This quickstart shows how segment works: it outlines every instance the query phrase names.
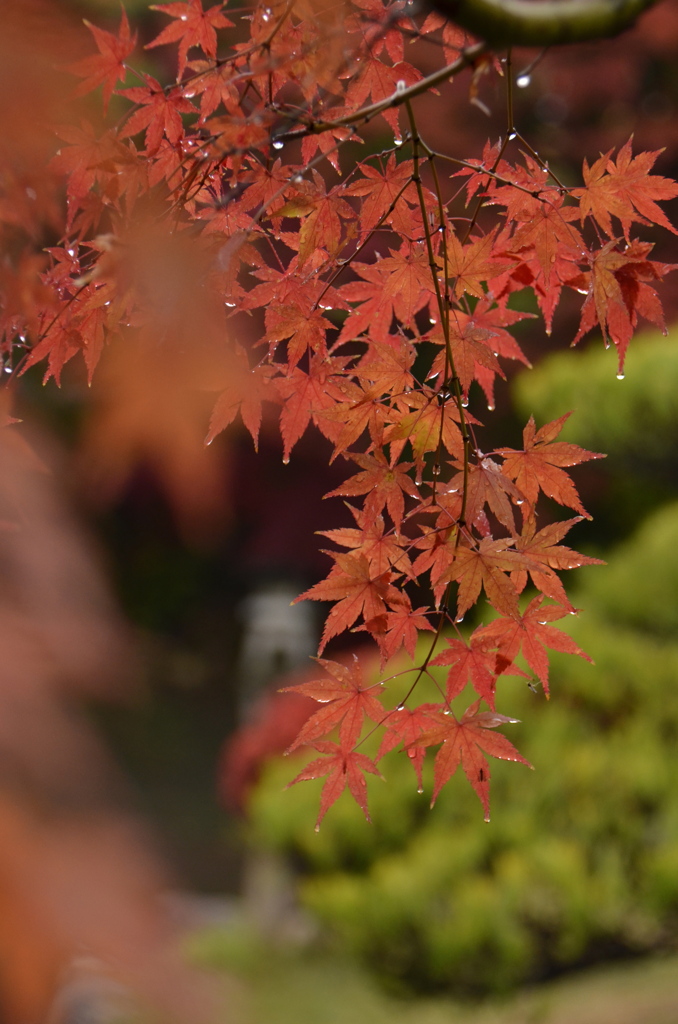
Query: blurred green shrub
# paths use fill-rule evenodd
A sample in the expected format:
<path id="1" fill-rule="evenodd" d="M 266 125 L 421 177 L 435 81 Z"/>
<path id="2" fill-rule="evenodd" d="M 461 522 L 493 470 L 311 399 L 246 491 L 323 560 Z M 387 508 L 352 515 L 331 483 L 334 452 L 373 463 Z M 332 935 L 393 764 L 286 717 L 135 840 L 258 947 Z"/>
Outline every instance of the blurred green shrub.
<path id="1" fill-rule="evenodd" d="M 525 721 L 504 731 L 538 770 L 533 774 L 507 762 L 492 763 L 492 823 L 484 825 L 477 798 L 462 778 L 447 786 L 432 811 L 426 795 L 417 795 L 414 775 L 405 754 L 394 752 L 380 763 L 388 784 L 370 778 L 371 829 L 351 801 L 342 797 L 316 834 L 313 830 L 320 784 L 303 783 L 281 797 L 280 790 L 296 771 L 288 760 L 271 763 L 251 802 L 254 841 L 290 854 L 301 867 L 300 898 L 336 937 L 379 975 L 402 989 L 478 994 L 500 991 L 583 964 L 675 945 L 678 932 L 678 503 L 671 501 L 649 516 L 636 532 L 609 554 L 609 568 L 582 570 L 572 598 L 586 613 L 566 620 L 575 641 L 595 659 L 595 667 L 571 656 L 552 655 L 552 700 L 548 703 L 516 677 L 500 681 L 498 709 Z M 570 439 L 599 450 L 632 451 L 640 430 L 649 431 L 649 389 L 658 395 L 654 416 L 675 438 L 678 425 L 678 348 L 649 339 L 629 357 L 629 380 L 618 382 L 606 353 L 560 354 L 520 381 L 520 399 L 533 407 L 542 422 L 572 408 L 572 391 L 579 397 L 584 411 L 569 428 Z M 655 445 L 669 446 L 665 435 Z"/>

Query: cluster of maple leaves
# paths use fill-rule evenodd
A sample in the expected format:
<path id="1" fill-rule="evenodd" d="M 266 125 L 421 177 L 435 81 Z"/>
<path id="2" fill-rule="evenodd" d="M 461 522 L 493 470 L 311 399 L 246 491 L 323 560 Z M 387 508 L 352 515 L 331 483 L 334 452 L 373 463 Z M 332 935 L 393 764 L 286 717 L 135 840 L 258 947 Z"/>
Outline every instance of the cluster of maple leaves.
<path id="1" fill-rule="evenodd" d="M 571 526 L 587 515 L 566 468 L 600 456 L 558 439 L 566 416 L 543 426 L 527 423 L 521 450 L 502 447 L 484 454 L 475 439 L 481 421 L 466 408 L 475 381 L 493 410 L 495 377 L 505 377 L 502 360 L 528 362 L 509 328 L 529 315 L 511 306 L 512 293 L 532 289 L 549 333 L 563 287 L 583 295 L 578 339 L 596 326 L 619 351 L 619 372 L 639 317 L 664 326 L 655 285 L 671 267 L 649 259 L 652 245 L 632 237 L 632 226 L 654 223 L 676 233 L 656 202 L 678 196 L 678 185 L 651 172 L 657 153 L 633 155 L 631 143 L 584 166 L 581 186 L 565 187 L 513 127 L 477 157 L 432 151 L 420 136 L 415 118 L 417 97 L 465 72 L 473 99 L 483 75 L 504 75 L 510 93 L 511 66 L 435 13 L 413 15 L 404 1 L 356 0 L 324 6 L 311 0 L 266 0 L 242 11 L 190 0 L 155 6 L 170 22 L 146 47 L 177 46 L 177 75 L 168 85 L 127 66 L 137 44 L 124 11 L 117 34 L 89 25 L 98 51 L 70 66 L 80 96 L 102 87 L 105 111 L 115 94 L 119 121 L 97 129 L 90 121 L 63 126 L 52 168 L 63 177 L 67 204 L 66 233 L 22 305 L 3 305 L 3 358 L 16 374 L 43 360 L 58 383 L 65 362 L 81 354 L 91 377 L 105 348 L 151 344 L 162 353 L 209 342 L 219 367 L 208 443 L 240 416 L 257 444 L 264 400 L 278 407 L 284 461 L 311 423 L 355 469 L 333 494 L 349 498 L 356 526 L 324 533 L 334 547 L 330 574 L 301 597 L 331 603 L 319 650 L 346 630 L 367 631 L 379 647 L 383 668 L 404 649 L 412 659 L 421 632 L 432 633 L 420 676 L 433 664 L 449 667 L 440 701 L 418 705 L 416 687 L 394 708 L 383 685 L 365 684 L 359 667 L 319 658 L 325 677 L 295 688 L 321 703 L 290 749 L 307 744 L 319 753 L 294 781 L 326 776 L 319 819 L 347 786 L 367 815 L 366 781 L 384 753 L 402 744 L 420 780 L 425 750 L 437 744 L 433 800 L 460 764 L 489 814 L 489 766 L 485 755 L 528 763 L 495 727 L 512 720 L 494 710 L 498 677 L 526 673 L 514 663 L 519 654 L 548 694 L 547 648 L 587 656 L 553 623 L 572 611 L 558 572 L 594 562 L 562 543 Z M 405 40 L 424 37 L 437 41 L 444 64 L 428 76 L 405 60 Z M 457 625 L 483 592 L 491 619 L 464 638 Z M 537 513 L 541 493 L 577 514 L 539 527 Z M 359 749 L 365 732 L 380 726 L 384 734 L 375 760 Z M 476 698 L 459 718 L 450 704 L 471 683 Z M 381 118 L 393 141 L 383 145 L 375 132 Z M 367 143 L 362 161 L 353 157 L 355 142 Z"/>

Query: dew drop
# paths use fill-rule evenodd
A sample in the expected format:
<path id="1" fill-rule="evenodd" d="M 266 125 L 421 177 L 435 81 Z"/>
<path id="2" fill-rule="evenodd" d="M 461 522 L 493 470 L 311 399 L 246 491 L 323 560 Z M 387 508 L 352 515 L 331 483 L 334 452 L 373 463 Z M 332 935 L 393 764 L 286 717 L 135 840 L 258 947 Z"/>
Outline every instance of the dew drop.
<path id="1" fill-rule="evenodd" d="M 619 380 L 623 380 L 625 378 L 625 374 L 623 373 L 618 373 L 617 375 L 617 379 Z"/>
<path id="2" fill-rule="evenodd" d="M 286 456 L 284 456 L 282 460 L 284 465 L 288 465 L 290 460 L 288 455 Z"/>
<path id="3" fill-rule="evenodd" d="M 5 366 L 4 368 L 4 372 L 8 374 L 11 374 L 12 372 L 12 368 L 9 366 Z"/>
<path id="4" fill-rule="evenodd" d="M 431 317 L 429 319 L 430 324 L 435 325 L 437 324 L 437 320 L 435 318 Z"/>
<path id="5" fill-rule="evenodd" d="M 441 472 L 441 468 L 439 464 L 435 463 L 432 467 L 432 472 L 433 476 L 439 476 Z"/>
<path id="6" fill-rule="evenodd" d="M 417 790 L 418 794 L 423 794 L 424 790 L 422 786 L 419 786 Z"/>
<path id="7" fill-rule="evenodd" d="M 319 833 L 320 827 L 319 823 L 318 825 L 317 823 L 314 828 L 315 833 Z"/>
<path id="8" fill-rule="evenodd" d="M 230 308 L 234 308 L 236 305 L 236 303 L 234 302 L 225 301 L 224 304 L 226 306 Z"/>
<path id="9" fill-rule="evenodd" d="M 297 174 L 292 178 L 292 182 L 298 184 L 302 182 L 303 181 L 303 177 L 301 174 Z"/>
<path id="10" fill-rule="evenodd" d="M 462 616 L 458 616 L 455 620 L 456 623 L 462 623 L 464 619 L 464 615 L 460 615 Z"/>
<path id="11" fill-rule="evenodd" d="M 399 138 L 394 138 L 394 142 L 395 146 L 402 146 L 403 142 L 403 140 Z"/>
<path id="12" fill-rule="evenodd" d="M 494 403 L 488 403 L 488 411 L 493 411 L 495 410 L 495 406 Z"/>
<path id="13" fill-rule="evenodd" d="M 396 93 L 401 93 L 405 91 L 406 87 L 406 82 L 403 80 L 398 80 L 396 84 Z"/>
<path id="14" fill-rule="evenodd" d="M 273 148 L 277 150 L 281 150 L 282 149 L 284 145 L 283 141 L 277 139 L 275 140 L 274 140 L 272 144 Z"/>
<path id="15" fill-rule="evenodd" d="M 469 404 L 469 399 L 467 398 L 462 398 L 462 407 L 467 408 Z"/>
<path id="16" fill-rule="evenodd" d="M 75 253 L 75 249 L 71 248 L 67 249 L 68 256 L 74 257 Z"/>
<path id="17" fill-rule="evenodd" d="M 516 82 L 517 87 L 522 89 L 528 87 L 531 83 L 531 76 L 528 74 L 522 74 L 517 77 Z"/>
<path id="18" fill-rule="evenodd" d="M 524 503 L 524 499 L 516 499 L 515 504 L 519 506 L 520 506 Z"/>
<path id="19" fill-rule="evenodd" d="M 262 20 L 267 23 L 270 19 L 270 12 L 267 8 L 263 13 L 262 16 Z"/>
<path id="20" fill-rule="evenodd" d="M 510 141 L 514 140 L 517 136 L 517 132 L 513 131 L 508 134 L 508 140 Z"/>
<path id="21" fill-rule="evenodd" d="M 184 21 L 184 22 L 188 20 L 188 15 L 184 14 L 183 13 L 180 17 L 180 20 Z"/>

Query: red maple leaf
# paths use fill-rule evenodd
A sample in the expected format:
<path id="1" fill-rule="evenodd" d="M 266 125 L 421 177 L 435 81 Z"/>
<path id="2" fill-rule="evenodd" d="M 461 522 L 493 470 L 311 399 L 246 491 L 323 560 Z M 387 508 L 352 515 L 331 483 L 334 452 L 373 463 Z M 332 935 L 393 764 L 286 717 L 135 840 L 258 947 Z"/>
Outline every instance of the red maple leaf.
<path id="1" fill-rule="evenodd" d="M 360 216 L 360 227 L 363 235 L 368 234 L 384 216 L 383 223 L 392 225 L 393 229 L 402 235 L 412 236 L 414 227 L 414 215 L 410 205 L 418 205 L 418 199 L 415 187 L 411 181 L 412 173 L 412 161 L 406 161 L 396 164 L 395 155 L 391 154 L 383 171 L 368 164 L 361 165 L 363 177 L 348 185 L 344 194 L 363 197 Z"/>
<path id="2" fill-rule="evenodd" d="M 317 661 L 330 675 L 326 677 L 283 688 L 283 692 L 295 692 L 314 699 L 325 706 L 308 719 L 287 752 L 291 752 L 301 745 L 311 744 L 340 724 L 340 743 L 344 750 L 352 748 L 359 738 L 365 716 L 379 723 L 387 713 L 374 693 L 384 688 L 381 683 L 364 685 L 361 665 L 356 655 L 350 667 L 324 658 Z"/>
<path id="3" fill-rule="evenodd" d="M 327 531 L 317 531 L 342 547 L 351 548 L 354 555 L 363 555 L 367 560 L 372 574 L 378 575 L 392 568 L 414 580 L 412 567 L 409 556 L 403 546 L 405 542 L 391 530 L 385 532 L 385 524 L 382 515 L 373 516 L 367 509 L 359 510 L 349 506 L 359 529 L 345 527 Z"/>
<path id="4" fill-rule="evenodd" d="M 369 517 L 376 516 L 386 507 L 396 528 L 400 529 L 404 513 L 404 494 L 419 500 L 420 495 L 416 485 L 408 473 L 413 463 L 397 463 L 392 467 L 381 449 L 376 449 L 373 454 L 349 453 L 352 458 L 363 470 L 329 493 L 325 497 L 368 494 L 363 510 Z"/>
<path id="5" fill-rule="evenodd" d="M 558 605 L 543 606 L 544 597 L 540 594 L 530 602 L 523 615 L 511 618 L 501 617 L 477 630 L 479 637 L 494 643 L 501 654 L 507 661 L 512 662 L 521 650 L 526 661 L 542 683 L 547 697 L 549 692 L 547 647 L 565 653 L 576 654 L 591 662 L 591 658 L 579 648 L 569 635 L 548 624 L 563 617 L 568 613 L 568 609 Z"/>
<path id="6" fill-rule="evenodd" d="M 591 518 L 582 505 L 576 488 L 570 477 L 561 467 L 575 465 L 592 459 L 605 458 L 605 454 L 590 452 L 572 443 L 554 441 L 571 413 L 567 413 L 537 430 L 532 416 L 523 432 L 524 449 L 520 451 L 510 448 L 497 449 L 495 453 L 504 456 L 503 473 L 515 482 L 533 510 L 540 490 L 561 504 L 574 509 L 587 519 Z M 530 507 L 524 510 L 525 517 L 530 514 Z"/>
<path id="7" fill-rule="evenodd" d="M 605 564 L 602 560 L 584 555 L 559 543 L 572 526 L 581 521 L 582 517 L 549 524 L 540 531 L 536 531 L 535 519 L 531 516 L 525 522 L 522 534 L 516 541 L 516 549 L 528 556 L 533 564 L 528 570 L 522 569 L 512 573 L 511 579 L 520 593 L 526 584 L 528 571 L 535 587 L 545 595 L 568 609 L 573 610 L 560 580 L 555 572 L 592 564 Z"/>
<path id="8" fill-rule="evenodd" d="M 140 107 L 132 112 L 121 131 L 121 138 L 128 138 L 145 129 L 145 143 L 148 154 L 155 154 L 159 148 L 164 134 L 172 144 L 177 144 L 183 135 L 183 126 L 180 113 L 190 113 L 197 114 L 197 110 L 183 95 L 179 87 L 165 91 L 157 80 L 145 73 L 143 77 L 147 83 L 147 87 L 135 87 L 119 91 L 125 96 Z"/>
<path id="9" fill-rule="evenodd" d="M 103 88 L 104 113 L 107 112 L 109 101 L 117 82 L 124 80 L 126 73 L 125 61 L 135 47 L 137 38 L 136 34 L 132 36 L 126 13 L 123 7 L 119 30 L 117 36 L 93 25 L 84 18 L 84 23 L 92 33 L 99 50 L 99 54 L 86 57 L 67 66 L 67 70 L 85 80 L 76 87 L 75 94 L 79 96 L 88 93 L 101 84 Z"/>
<path id="10" fill-rule="evenodd" d="M 655 290 L 648 282 L 656 282 L 677 266 L 646 260 L 653 245 L 634 240 L 621 252 L 615 238 L 599 250 L 589 254 L 590 268 L 588 294 L 582 308 L 580 327 L 572 343 L 576 344 L 588 330 L 599 325 L 604 339 L 610 338 L 617 348 L 619 361 L 619 374 L 623 372 L 626 351 L 639 315 L 665 329 L 662 308 Z"/>
<path id="11" fill-rule="evenodd" d="M 503 614 L 515 617 L 518 613 L 518 594 L 507 573 L 529 565 L 529 559 L 512 549 L 513 541 L 510 537 L 497 540 L 485 536 L 474 549 L 460 544 L 457 548 L 453 562 L 442 581 L 456 581 L 458 585 L 457 608 L 457 620 L 461 621 L 467 611 L 477 600 L 482 586 L 489 602 Z"/>
<path id="12" fill-rule="evenodd" d="M 362 810 L 368 822 L 370 821 L 367 803 L 367 790 L 364 772 L 382 776 L 375 764 L 365 755 L 356 751 L 342 749 L 339 745 L 328 741 L 314 743 L 315 748 L 324 755 L 311 762 L 288 784 L 288 788 L 298 782 L 329 776 L 322 789 L 319 813 L 314 830 L 318 831 L 322 820 L 327 811 L 347 787 Z"/>
<path id="13" fill-rule="evenodd" d="M 468 643 L 456 638 L 445 637 L 448 647 L 430 661 L 431 665 L 450 665 L 446 683 L 446 698 L 449 703 L 462 692 L 469 680 L 479 696 L 493 709 L 495 705 L 496 680 L 500 674 L 517 675 L 524 675 L 521 670 L 514 666 L 503 656 L 497 654 L 496 645 L 492 641 L 476 631 L 471 636 Z"/>
<path id="14" fill-rule="evenodd" d="M 351 81 L 346 93 L 345 101 L 347 108 L 359 107 L 365 103 L 370 96 L 373 103 L 379 103 L 396 93 L 399 82 L 404 82 L 406 86 L 413 85 L 423 77 L 420 71 L 407 62 L 401 61 L 390 67 L 373 56 L 369 56 L 362 64 L 360 72 L 356 75 L 351 72 Z M 382 115 L 393 130 L 397 139 L 401 138 L 398 122 L 398 108 L 385 108 Z"/>
<path id="15" fill-rule="evenodd" d="M 585 159 L 583 166 L 584 187 L 572 189 L 571 195 L 580 200 L 580 214 L 582 222 L 590 215 L 609 237 L 614 238 L 610 216 L 616 216 L 621 222 L 625 239 L 629 242 L 629 232 L 632 223 L 656 223 L 674 233 L 678 233 L 656 202 L 672 199 L 678 195 L 678 185 L 672 180 L 648 173 L 663 150 L 641 153 L 632 158 L 632 136 L 618 152 L 616 163 L 610 157 L 612 150 L 603 155 L 590 167 Z"/>
<path id="16" fill-rule="evenodd" d="M 514 261 L 495 255 L 495 245 L 498 228 L 489 234 L 475 239 L 463 246 L 454 233 L 449 235 L 447 247 L 447 266 L 449 275 L 454 279 L 454 294 L 458 299 L 466 292 L 480 299 L 485 297 L 484 283 L 491 279 L 500 275 L 513 265 Z M 443 265 L 442 257 L 438 258 L 439 265 Z"/>
<path id="17" fill-rule="evenodd" d="M 459 721 L 454 715 L 438 712 L 436 716 L 440 726 L 418 737 L 418 745 L 430 746 L 443 742 L 436 756 L 434 767 L 434 789 L 431 803 L 432 807 L 441 789 L 455 773 L 460 764 L 483 805 L 486 821 L 490 820 L 489 797 L 490 769 L 484 753 L 500 759 L 516 761 L 532 767 L 503 734 L 489 732 L 499 725 L 519 721 L 493 712 L 479 712 L 480 699 L 471 704 Z"/>
<path id="18" fill-rule="evenodd" d="M 338 422 L 325 418 L 322 414 L 332 409 L 344 396 L 336 384 L 334 375 L 340 373 L 343 365 L 339 359 L 324 358 L 315 354 L 309 361 L 307 373 L 296 365 L 284 377 L 275 379 L 275 388 L 284 401 L 279 424 L 283 440 L 283 461 L 288 462 L 291 451 L 312 420 L 321 432 L 331 440 L 336 440 L 341 428 Z"/>
<path id="19" fill-rule="evenodd" d="M 427 746 L 418 743 L 419 738 L 432 724 L 432 715 L 439 713 L 440 704 L 424 703 L 413 709 L 399 707 L 388 713 L 388 717 L 384 722 L 386 729 L 375 760 L 379 761 L 384 755 L 400 744 L 402 744 L 411 762 L 417 776 L 419 792 L 423 792 L 422 770 Z"/>
<path id="20" fill-rule="evenodd" d="M 332 637 L 350 628 L 361 614 L 366 622 L 386 613 L 386 603 L 398 605 L 401 598 L 400 592 L 390 584 L 395 575 L 389 571 L 373 574 L 365 555 L 338 554 L 333 555 L 337 563 L 328 577 L 299 596 L 295 601 L 306 600 L 336 601 L 327 618 L 319 650 L 321 652 Z"/>
<path id="21" fill-rule="evenodd" d="M 218 4 L 204 11 L 201 0 L 188 0 L 188 2 L 175 2 L 167 4 L 151 5 L 151 9 L 163 12 L 176 20 L 165 27 L 158 36 L 144 47 L 149 48 L 179 41 L 179 62 L 177 79 L 181 78 L 187 62 L 187 51 L 194 46 L 200 47 L 207 57 L 215 58 L 217 50 L 216 28 L 233 27 L 234 23 L 222 13 L 223 4 Z"/>

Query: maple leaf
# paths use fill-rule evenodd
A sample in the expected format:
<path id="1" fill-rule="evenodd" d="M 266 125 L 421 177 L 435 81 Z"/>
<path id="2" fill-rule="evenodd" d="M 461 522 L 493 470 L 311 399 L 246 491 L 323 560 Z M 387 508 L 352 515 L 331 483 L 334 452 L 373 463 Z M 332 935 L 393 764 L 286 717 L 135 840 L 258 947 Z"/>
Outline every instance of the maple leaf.
<path id="1" fill-rule="evenodd" d="M 462 471 L 451 479 L 448 486 L 449 490 L 456 490 L 460 492 L 466 482 L 466 513 L 468 521 L 475 522 L 487 504 L 500 523 L 512 533 L 516 530 L 511 497 L 517 505 L 522 505 L 525 499 L 524 493 L 502 472 L 502 467 L 490 457 L 485 457 L 470 466 L 466 478 L 461 465 Z"/>
<path id="2" fill-rule="evenodd" d="M 172 144 L 177 144 L 183 135 L 183 126 L 180 113 L 197 113 L 196 109 L 183 95 L 179 87 L 165 91 L 157 80 L 147 74 L 142 74 L 148 86 L 124 89 L 119 92 L 140 107 L 131 113 L 122 130 L 121 137 L 125 138 L 133 136 L 145 129 L 145 143 L 148 154 L 154 154 L 159 148 L 164 134 Z"/>
<path id="3" fill-rule="evenodd" d="M 92 33 L 100 53 L 87 57 L 67 66 L 67 70 L 85 80 L 76 87 L 75 96 L 85 95 L 99 85 L 103 85 L 103 98 L 104 114 L 106 114 L 111 96 L 118 81 L 123 81 L 126 75 L 125 61 L 135 47 L 137 38 L 135 33 L 132 37 L 126 12 L 123 7 L 118 35 L 103 30 L 91 24 L 88 20 L 84 19 L 84 23 Z"/>
<path id="4" fill-rule="evenodd" d="M 396 93 L 399 82 L 404 82 L 406 86 L 413 85 L 423 77 L 420 71 L 407 62 L 401 61 L 390 67 L 371 54 L 363 63 L 358 74 L 350 73 L 351 79 L 349 87 L 346 93 L 345 102 L 348 109 L 357 108 L 364 104 L 370 96 L 373 103 L 380 103 Z M 398 110 L 394 108 L 387 108 L 382 111 L 382 115 L 394 132 L 396 139 L 401 138 L 398 122 Z"/>
<path id="5" fill-rule="evenodd" d="M 333 381 L 333 372 L 339 371 L 343 365 L 337 360 L 332 360 L 315 355 L 309 362 L 308 373 L 295 365 L 283 378 L 277 378 L 274 385 L 284 402 L 280 420 L 280 427 L 284 446 L 283 461 L 289 461 L 291 449 L 303 434 L 312 419 L 321 432 L 331 440 L 336 439 L 340 429 L 339 423 L 324 418 L 323 413 L 334 408 L 337 403 L 343 399 L 343 394 Z"/>
<path id="6" fill-rule="evenodd" d="M 485 289 L 481 286 L 492 278 L 497 276 L 513 265 L 513 261 L 496 256 L 494 250 L 498 228 L 483 237 L 478 238 L 463 246 L 454 233 L 448 237 L 447 252 L 447 263 L 449 275 L 454 279 L 454 295 L 458 298 L 466 292 L 478 298 L 485 298 Z M 442 256 L 438 260 L 439 266 L 443 265 Z"/>
<path id="7" fill-rule="evenodd" d="M 544 596 L 540 595 L 531 600 L 524 614 L 510 618 L 502 617 L 476 630 L 480 638 L 493 642 L 501 654 L 507 661 L 512 662 L 521 650 L 527 663 L 542 683 L 545 693 L 548 698 L 549 688 L 547 647 L 565 653 L 577 654 L 592 663 L 591 658 L 577 646 L 570 636 L 548 624 L 565 616 L 570 610 L 559 605 L 543 606 Z"/>
<path id="8" fill-rule="evenodd" d="M 321 247 L 325 249 L 330 256 L 336 256 L 342 247 L 342 219 L 353 219 L 354 212 L 343 196 L 344 188 L 343 184 L 325 194 L 323 181 L 315 172 L 315 187 L 308 182 L 299 183 L 299 189 L 306 187 L 298 196 L 289 200 L 283 207 L 276 211 L 278 215 L 286 217 L 302 217 L 303 221 L 299 236 L 299 268 L 303 267 L 311 254 Z"/>
<path id="9" fill-rule="evenodd" d="M 448 647 L 429 662 L 431 665 L 450 666 L 446 682 L 446 698 L 449 703 L 462 692 L 469 680 L 479 696 L 493 709 L 495 705 L 496 680 L 500 674 L 517 675 L 524 675 L 520 669 L 513 665 L 502 655 L 498 655 L 495 644 L 492 639 L 481 635 L 476 630 L 471 636 L 468 643 L 456 638 L 444 637 Z"/>
<path id="10" fill-rule="evenodd" d="M 318 662 L 330 675 L 326 677 L 283 688 L 282 692 L 295 692 L 311 698 L 325 705 L 308 719 L 286 753 L 290 753 L 302 744 L 310 744 L 330 732 L 339 724 L 340 747 L 345 750 L 352 748 L 359 739 L 365 715 L 377 723 L 384 719 L 385 709 L 374 693 L 384 688 L 382 683 L 364 685 L 361 665 L 356 655 L 349 667 L 327 659 L 317 658 Z"/>
<path id="11" fill-rule="evenodd" d="M 387 343 L 393 315 L 406 327 L 413 325 L 416 313 L 436 298 L 427 256 L 423 247 L 404 241 L 399 251 L 390 250 L 390 256 L 380 259 L 377 264 L 365 264 L 354 262 L 351 267 L 365 280 L 348 283 L 339 289 L 342 298 L 350 303 L 361 302 L 360 306 L 350 314 L 345 322 L 338 340 L 338 344 L 356 337 L 364 331 L 368 331 L 373 340 Z"/>
<path id="12" fill-rule="evenodd" d="M 401 446 L 396 449 L 394 442 L 410 442 L 417 466 L 421 466 L 424 454 L 431 451 L 437 451 L 441 441 L 447 452 L 458 458 L 463 458 L 463 441 L 457 422 L 459 414 L 455 403 L 447 403 L 443 410 L 440 405 L 436 394 L 421 387 L 420 391 L 408 393 L 405 400 L 411 411 L 397 416 L 393 416 L 394 422 L 384 430 L 384 442 L 390 443 L 393 457 L 400 454 Z M 476 422 L 472 416 L 467 415 L 467 423 Z"/>
<path id="13" fill-rule="evenodd" d="M 328 810 L 347 787 L 363 812 L 367 821 L 370 822 L 367 801 L 367 790 L 364 771 L 382 777 L 374 762 L 365 755 L 356 751 L 346 750 L 334 743 L 328 741 L 316 742 L 313 747 L 325 755 L 312 761 L 288 784 L 288 788 L 298 782 L 329 776 L 324 784 L 321 794 L 319 813 L 314 830 L 319 831 L 322 820 Z"/>
<path id="14" fill-rule="evenodd" d="M 572 343 L 574 346 L 586 332 L 598 324 L 605 340 L 609 337 L 618 349 L 619 373 L 623 373 L 626 350 L 640 314 L 665 330 L 662 308 L 655 291 L 647 282 L 659 280 L 668 272 L 676 269 L 676 265 L 660 264 L 646 259 L 652 248 L 652 244 L 633 241 L 623 251 L 619 251 L 616 238 L 591 255 L 588 294 L 582 308 L 580 327 Z"/>
<path id="15" fill-rule="evenodd" d="M 367 622 L 385 613 L 387 602 L 397 605 L 400 600 L 400 592 L 390 584 L 395 575 L 389 571 L 373 575 L 365 555 L 340 554 L 333 555 L 337 563 L 328 577 L 299 596 L 294 603 L 304 600 L 336 601 L 326 621 L 319 649 L 320 653 L 332 637 L 350 628 L 361 615 Z"/>
<path id="16" fill-rule="evenodd" d="M 236 347 L 233 353 L 230 382 L 218 398 L 211 416 L 208 433 L 205 439 L 205 444 L 210 445 L 215 437 L 233 422 L 239 412 L 243 423 L 250 433 L 257 450 L 262 416 L 262 402 L 273 398 L 276 394 L 272 379 L 274 372 L 274 367 L 263 365 L 250 369 L 246 355 L 240 347 Z"/>
<path id="17" fill-rule="evenodd" d="M 511 538 L 494 540 L 490 536 L 480 540 L 476 549 L 459 545 L 456 550 L 454 561 L 443 577 L 442 582 L 453 581 L 458 582 L 457 611 L 457 621 L 461 621 L 467 611 L 477 600 L 482 586 L 491 605 L 502 613 L 514 617 L 518 616 L 518 593 L 507 573 L 530 564 L 529 559 L 511 548 L 514 542 Z"/>
<path id="18" fill-rule="evenodd" d="M 382 667 L 404 647 L 410 657 L 414 659 L 420 631 L 435 631 L 433 626 L 426 617 L 429 610 L 425 605 L 413 610 L 408 597 L 403 593 L 403 601 L 392 610 L 387 612 L 385 618 L 385 628 L 381 634 L 375 633 L 374 637 L 380 649 L 382 663 Z"/>
<path id="19" fill-rule="evenodd" d="M 287 361 L 290 369 L 294 367 L 308 350 L 325 354 L 325 338 L 327 330 L 331 325 L 318 309 L 310 313 L 296 305 L 278 305 L 268 308 L 265 315 L 266 335 L 271 353 L 273 353 L 278 342 L 287 339 Z"/>
<path id="20" fill-rule="evenodd" d="M 386 731 L 383 737 L 375 760 L 379 761 L 384 755 L 400 744 L 404 747 L 417 776 L 419 793 L 423 792 L 422 772 L 426 746 L 418 743 L 418 739 L 426 730 L 431 728 L 431 716 L 439 712 L 440 704 L 424 703 L 413 709 L 399 707 L 389 712 L 385 721 Z"/>
<path id="21" fill-rule="evenodd" d="M 568 609 L 573 610 L 560 580 L 554 570 L 560 571 L 593 564 L 605 564 L 602 560 L 586 556 L 559 543 L 571 527 L 582 520 L 581 516 L 573 519 L 549 524 L 541 530 L 537 531 L 534 517 L 527 518 L 522 534 L 516 541 L 516 549 L 528 556 L 533 564 L 528 570 L 518 570 L 510 577 L 519 592 L 523 590 L 527 580 L 528 571 L 535 587 L 545 595 Z"/>
<path id="22" fill-rule="evenodd" d="M 415 187 L 411 180 L 413 167 L 411 160 L 396 163 L 395 155 L 391 154 L 383 171 L 366 163 L 359 165 L 363 177 L 347 186 L 346 195 L 363 197 L 360 219 L 362 236 L 367 235 L 384 216 L 384 224 L 390 224 L 400 235 L 411 236 L 414 228 L 414 216 L 409 204 L 413 206 L 418 205 L 418 198 Z"/>
<path id="23" fill-rule="evenodd" d="M 179 60 L 177 80 L 181 78 L 187 62 L 187 51 L 193 47 L 200 47 L 208 58 L 215 58 L 217 50 L 216 28 L 233 27 L 234 23 L 222 13 L 223 4 L 216 5 L 204 11 L 201 0 L 188 0 L 188 2 L 175 2 L 167 4 L 150 5 L 151 9 L 163 12 L 176 20 L 165 27 L 155 39 L 146 45 L 146 49 L 179 41 Z"/>
<path id="24" fill-rule="evenodd" d="M 362 467 L 362 471 L 328 493 L 325 497 L 367 494 L 364 510 L 368 517 L 377 516 L 386 507 L 397 530 L 401 528 L 405 505 L 404 494 L 416 499 L 420 497 L 418 489 L 408 472 L 412 467 L 413 463 L 397 463 L 391 467 L 382 449 L 376 449 L 374 454 L 350 453 L 351 459 Z"/>
<path id="25" fill-rule="evenodd" d="M 479 711 L 480 699 L 470 705 L 459 720 L 454 716 L 438 712 L 435 716 L 440 724 L 438 728 L 420 736 L 417 741 L 418 745 L 430 746 L 443 742 L 434 762 L 434 789 L 431 804 L 433 806 L 443 786 L 455 773 L 460 764 L 483 806 L 486 821 L 490 821 L 489 798 L 490 770 L 484 752 L 496 758 L 520 762 L 531 768 L 531 764 L 523 757 L 504 735 L 489 731 L 502 724 L 513 724 L 519 721 L 497 713 Z"/>
<path id="26" fill-rule="evenodd" d="M 625 239 L 629 242 L 629 232 L 632 223 L 656 223 L 674 233 L 678 232 L 655 202 L 675 198 L 678 194 L 678 184 L 670 179 L 648 173 L 663 150 L 641 153 L 632 158 L 632 136 L 618 152 L 616 163 L 610 159 L 612 149 L 602 156 L 590 167 L 585 159 L 583 166 L 584 187 L 572 189 L 571 194 L 580 200 L 580 215 L 582 223 L 590 215 L 611 239 L 614 235 L 610 216 L 616 216 L 621 222 Z"/>
<path id="27" fill-rule="evenodd" d="M 575 444 L 555 440 L 571 413 L 568 413 L 536 430 L 532 416 L 523 432 L 524 449 L 520 451 L 510 448 L 497 449 L 496 454 L 502 455 L 505 461 L 501 472 L 514 481 L 531 507 L 534 508 L 540 490 L 561 504 L 574 509 L 587 519 L 591 518 L 582 505 L 576 488 L 570 477 L 561 467 L 575 465 L 592 459 L 605 458 L 604 454 L 587 451 Z M 523 514 L 529 514 L 529 508 Z"/>
<path id="28" fill-rule="evenodd" d="M 366 509 L 360 511 L 349 506 L 360 529 L 344 528 L 319 532 L 341 546 L 352 548 L 354 554 L 365 555 L 372 573 L 378 575 L 392 567 L 399 572 L 413 579 L 412 567 L 408 556 L 402 545 L 403 541 L 390 531 L 386 532 L 383 517 L 379 515 L 374 516 Z"/>

